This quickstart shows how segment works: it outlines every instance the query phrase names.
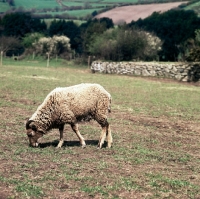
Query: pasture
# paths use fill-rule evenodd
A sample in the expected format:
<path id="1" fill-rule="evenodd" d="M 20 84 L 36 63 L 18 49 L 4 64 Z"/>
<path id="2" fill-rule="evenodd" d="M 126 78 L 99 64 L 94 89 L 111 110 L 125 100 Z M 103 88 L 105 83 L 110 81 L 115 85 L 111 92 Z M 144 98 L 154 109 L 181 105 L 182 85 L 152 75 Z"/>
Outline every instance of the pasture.
<path id="1" fill-rule="evenodd" d="M 33 8 L 38 9 L 51 8 L 60 7 L 58 3 L 56 2 L 58 1 L 52 0 L 41 0 L 43 1 L 39 0 L 32 1 L 30 0 L 15 0 L 15 6 L 18 7 L 23 7 L 25 9 L 29 9 Z"/>
<path id="2" fill-rule="evenodd" d="M 8 10 L 9 10 L 9 5 L 6 3 L 0 2 L 0 12 L 4 12 Z"/>
<path id="3" fill-rule="evenodd" d="M 52 0 L 38 0 L 34 1 L 28 0 L 15 0 L 15 5 L 11 8 L 8 4 L 8 2 L 0 2 L 0 12 L 5 12 L 11 9 L 16 8 L 22 8 L 30 11 L 32 8 L 32 13 L 43 15 L 50 14 L 53 19 L 55 15 L 63 15 L 67 14 L 72 17 L 76 17 L 77 19 L 86 17 L 90 15 L 95 11 L 100 12 L 100 14 L 96 17 L 107 17 L 112 19 L 115 24 L 123 22 L 129 23 L 133 20 L 137 20 L 140 18 L 144 18 L 150 16 L 154 12 L 163 12 L 176 7 L 186 2 L 184 1 L 173 2 L 167 3 L 160 3 L 157 1 L 146 1 L 146 5 L 134 5 L 141 2 L 137 0 L 99 0 L 101 1 L 95 0 L 86 1 L 80 0 L 62 0 L 58 1 Z M 102 13 L 103 9 L 111 7 L 110 8 L 111 10 Z M 64 10 L 59 10 L 59 8 L 64 8 Z M 131 6 L 123 6 L 129 4 Z M 156 4 L 151 4 L 154 2 Z M 115 7 L 113 10 L 111 8 Z"/>
<path id="4" fill-rule="evenodd" d="M 143 19 L 150 16 L 152 13 L 157 12 L 165 12 L 174 8 L 178 8 L 177 7 L 186 2 L 172 2 L 168 3 L 159 3 L 155 4 L 137 5 L 133 5 L 120 7 L 116 7 L 112 9 L 105 12 L 101 13 L 96 16 L 96 18 L 101 18 L 106 17 L 112 19 L 114 24 L 118 24 L 124 22 L 129 23 L 132 21 L 136 21 L 140 19 L 140 18 Z"/>
<path id="5" fill-rule="evenodd" d="M 86 66 L 76 66 L 68 62 L 51 62 L 50 67 L 46 67 L 44 61 L 31 62 L 23 61 L 4 61 L 4 65 L 0 67 L 0 176 L 0 198 L 32 198 L 54 198 L 58 199 L 91 198 L 130 199 L 137 198 L 200 198 L 200 109 L 200 89 L 199 84 L 184 83 L 163 79 L 123 76 L 104 74 L 92 74 Z M 65 140 L 64 146 L 60 149 L 55 148 L 59 138 L 58 130 L 53 130 L 41 139 L 41 148 L 30 148 L 25 132 L 25 120 L 32 115 L 50 91 L 56 87 L 73 85 L 84 82 L 99 83 L 112 95 L 112 111 L 109 115 L 114 144 L 111 149 L 104 147 L 98 151 L 97 146 L 101 128 L 95 121 L 80 123 L 80 131 L 85 139 L 87 146 L 84 150 L 79 145 L 78 139 L 69 126 L 65 126 L 64 136 Z"/>

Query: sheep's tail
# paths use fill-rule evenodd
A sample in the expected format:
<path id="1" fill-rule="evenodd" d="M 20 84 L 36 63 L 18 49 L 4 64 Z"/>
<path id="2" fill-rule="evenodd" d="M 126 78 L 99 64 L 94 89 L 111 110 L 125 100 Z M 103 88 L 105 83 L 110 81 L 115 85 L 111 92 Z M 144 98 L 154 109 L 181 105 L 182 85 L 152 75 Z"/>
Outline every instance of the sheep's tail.
<path id="1" fill-rule="evenodd" d="M 111 113 L 111 104 L 112 98 L 110 96 L 109 101 L 108 112 Z"/>

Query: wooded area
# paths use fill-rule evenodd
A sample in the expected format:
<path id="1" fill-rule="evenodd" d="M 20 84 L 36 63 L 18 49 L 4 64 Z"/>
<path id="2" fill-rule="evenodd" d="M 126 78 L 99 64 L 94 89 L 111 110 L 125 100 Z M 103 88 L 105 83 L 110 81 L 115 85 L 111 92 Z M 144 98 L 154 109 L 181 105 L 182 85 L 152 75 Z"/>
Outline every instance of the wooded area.
<path id="1" fill-rule="evenodd" d="M 142 60 L 149 61 L 153 60 L 164 61 L 182 61 L 187 60 L 194 61 L 198 61 L 199 43 L 199 39 L 200 19 L 194 11 L 175 10 L 171 10 L 164 13 L 154 13 L 149 17 L 135 21 L 130 22 L 132 23 L 115 26 L 110 18 L 91 19 L 80 25 L 76 24 L 74 21 L 58 20 L 53 20 L 48 28 L 44 20 L 42 20 L 35 18 L 29 13 L 13 13 L 7 14 L 0 19 L 0 50 L 4 52 L 4 55 L 10 56 L 15 55 L 20 55 L 24 57 L 29 54 L 36 53 L 36 55 L 43 56 L 51 51 L 47 47 L 47 43 L 43 43 L 42 51 L 36 50 L 36 44 L 40 43 L 42 38 L 52 38 L 55 36 L 66 36 L 69 40 L 70 48 L 65 49 L 61 40 L 54 42 L 55 47 L 59 53 L 56 55 L 66 59 L 73 57 L 83 57 L 94 56 L 100 59 L 117 61 Z M 54 54 L 50 54 L 50 57 L 55 56 Z"/>

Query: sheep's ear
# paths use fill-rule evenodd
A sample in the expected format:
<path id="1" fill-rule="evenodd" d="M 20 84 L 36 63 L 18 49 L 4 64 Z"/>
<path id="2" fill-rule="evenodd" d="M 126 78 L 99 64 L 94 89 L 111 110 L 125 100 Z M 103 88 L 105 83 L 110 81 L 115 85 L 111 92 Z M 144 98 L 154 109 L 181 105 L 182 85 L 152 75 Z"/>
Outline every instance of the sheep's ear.
<path id="1" fill-rule="evenodd" d="M 33 120 L 28 120 L 26 124 L 26 129 L 30 129 L 30 128 L 35 131 L 37 131 L 37 127 L 35 125 Z"/>
<path id="2" fill-rule="evenodd" d="M 30 123 L 34 121 L 27 119 L 25 125 L 27 130 L 30 129 Z"/>
<path id="3" fill-rule="evenodd" d="M 30 136 L 34 136 L 35 134 L 35 132 L 31 130 L 29 130 L 28 132 L 27 130 L 27 135 Z"/>

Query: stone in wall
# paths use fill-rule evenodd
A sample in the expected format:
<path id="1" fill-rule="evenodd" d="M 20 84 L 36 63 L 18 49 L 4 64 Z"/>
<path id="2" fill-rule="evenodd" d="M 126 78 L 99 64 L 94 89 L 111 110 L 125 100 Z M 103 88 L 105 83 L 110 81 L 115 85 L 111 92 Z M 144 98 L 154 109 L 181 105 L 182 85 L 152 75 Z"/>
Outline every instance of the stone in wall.
<path id="1" fill-rule="evenodd" d="M 200 79 L 200 63 L 191 63 L 193 62 L 188 63 L 176 62 L 172 63 L 168 63 L 164 62 L 165 63 L 153 62 L 111 62 L 94 61 L 91 65 L 91 70 L 92 72 L 96 72 L 114 74 L 128 75 L 143 76 L 157 76 L 161 77 L 172 78 L 181 81 L 199 81 Z"/>

